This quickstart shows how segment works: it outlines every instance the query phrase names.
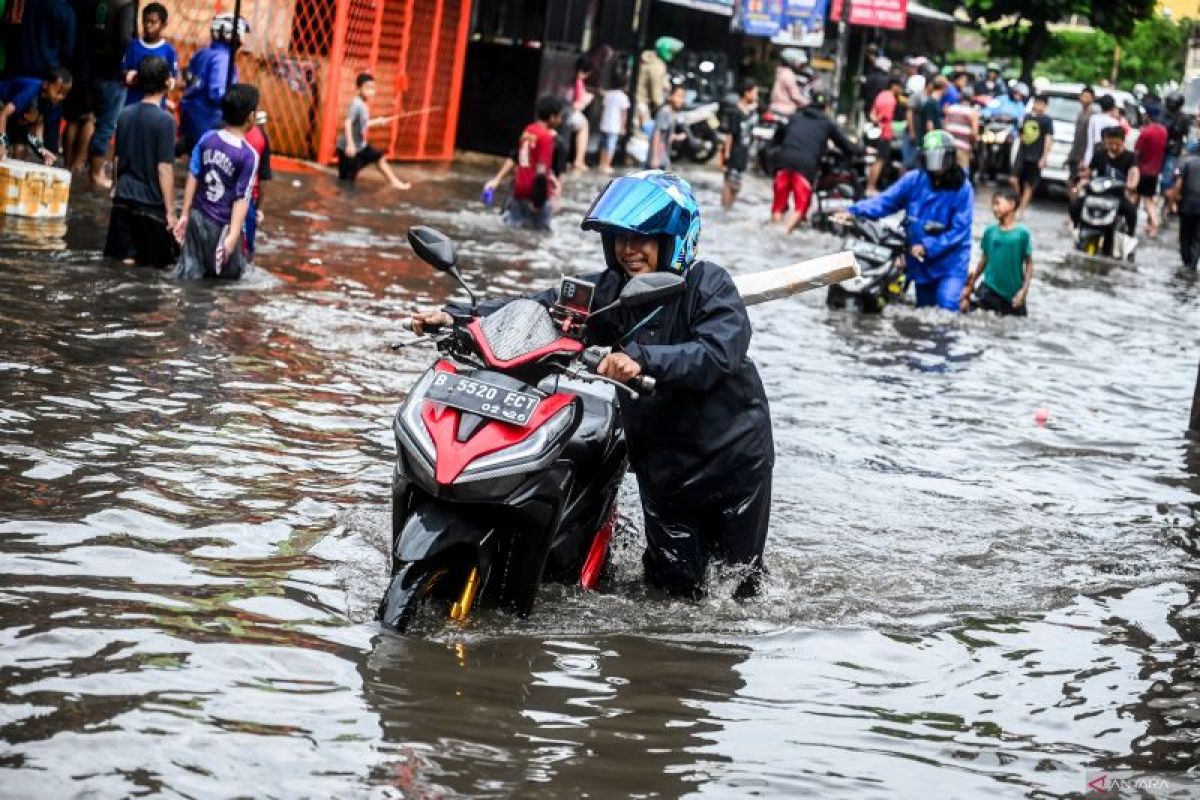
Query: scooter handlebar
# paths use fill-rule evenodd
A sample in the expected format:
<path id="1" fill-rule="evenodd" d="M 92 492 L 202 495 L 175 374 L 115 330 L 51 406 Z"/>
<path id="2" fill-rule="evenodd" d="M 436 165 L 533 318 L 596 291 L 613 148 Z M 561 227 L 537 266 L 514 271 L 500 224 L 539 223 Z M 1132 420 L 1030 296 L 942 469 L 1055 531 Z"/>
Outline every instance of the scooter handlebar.
<path id="1" fill-rule="evenodd" d="M 584 351 L 581 357 L 582 364 L 591 372 L 596 372 L 601 362 L 611 351 L 606 348 L 597 348 L 593 347 Z M 652 394 L 656 387 L 656 379 L 648 375 L 642 374 L 630 380 L 626 386 L 638 393 L 645 394 Z"/>

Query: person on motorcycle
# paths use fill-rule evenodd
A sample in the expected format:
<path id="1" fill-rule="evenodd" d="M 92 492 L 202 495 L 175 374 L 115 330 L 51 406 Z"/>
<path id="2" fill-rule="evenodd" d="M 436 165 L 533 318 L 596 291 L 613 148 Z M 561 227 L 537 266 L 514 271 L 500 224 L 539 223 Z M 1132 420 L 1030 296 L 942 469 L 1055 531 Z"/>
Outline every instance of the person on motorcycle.
<path id="1" fill-rule="evenodd" d="M 1179 91 L 1173 91 L 1166 95 L 1164 102 L 1165 112 L 1163 116 L 1162 123 L 1167 130 L 1167 147 L 1161 177 L 1161 189 L 1164 194 L 1174 186 L 1176 166 L 1184 149 L 1191 123 L 1187 116 L 1183 111 L 1184 97 Z M 1171 210 L 1174 210 L 1175 204 L 1171 203 Z"/>
<path id="2" fill-rule="evenodd" d="M 764 572 L 762 557 L 769 519 L 774 451 L 767 397 L 756 368 L 747 354 L 752 331 L 746 308 L 729 274 L 719 265 L 698 258 L 701 215 L 691 186 L 678 176 L 660 171 L 640 171 L 609 182 L 583 219 L 583 229 L 599 232 L 606 270 L 587 278 L 596 285 L 592 308 L 611 304 L 631 277 L 656 271 L 671 272 L 685 277 L 686 292 L 653 310 L 617 308 L 588 320 L 588 343 L 614 348 L 599 364 L 598 373 L 624 384 L 644 373 L 657 379 L 657 392 L 635 397 L 619 392 L 622 423 L 642 499 L 647 546 L 642 558 L 647 582 L 675 596 L 701 597 L 709 562 L 723 563 L 743 572 L 734 596 L 740 599 L 756 595 Z M 413 329 L 452 323 L 446 311 L 424 311 L 412 316 Z M 534 298 L 547 305 L 556 302 L 558 292 L 549 289 Z M 487 314 L 500 306 L 484 303 L 480 310 Z"/>
<path id="3" fill-rule="evenodd" d="M 808 62 L 807 55 L 800 48 L 785 48 L 779 53 L 780 63 L 776 68 L 769 101 L 769 111 L 788 118 L 806 104 L 808 100 L 800 84 L 798 73 Z"/>
<path id="4" fill-rule="evenodd" d="M 1119 125 L 1113 125 L 1103 129 L 1102 147 L 1097 149 L 1089 165 L 1084 169 L 1080 187 L 1080 196 L 1070 202 L 1068 207 L 1070 218 L 1075 226 L 1079 227 L 1088 181 L 1104 176 L 1124 185 L 1126 190 L 1121 196 L 1119 212 L 1126 220 L 1126 231 L 1130 236 L 1135 235 L 1137 228 L 1137 204 L 1131 200 L 1135 195 L 1139 180 L 1137 159 L 1134 153 L 1125 149 L 1125 130 Z"/>
<path id="5" fill-rule="evenodd" d="M 778 160 L 780 168 L 774 179 L 774 195 L 772 207 L 772 222 L 781 221 L 788 207 L 789 196 L 793 202 L 793 209 L 785 231 L 790 234 L 806 216 L 822 158 L 830 141 L 845 155 L 860 155 L 863 149 L 849 140 L 827 113 L 828 98 L 819 94 L 811 104 L 790 118 L 786 127 L 778 130 L 775 138 L 780 145 Z"/>
<path id="6" fill-rule="evenodd" d="M 1005 93 L 1004 84 L 1001 78 L 1001 69 L 998 63 L 992 62 L 987 64 L 986 69 L 986 77 L 975 83 L 974 90 L 975 95 L 979 97 L 994 98 L 1001 94 Z"/>
<path id="7" fill-rule="evenodd" d="M 1024 82 L 1016 82 L 1006 94 L 1002 89 L 1000 96 L 993 96 L 981 112 L 981 116 L 985 119 L 997 116 L 1006 116 L 1012 118 L 1014 133 L 1019 133 L 1025 113 L 1025 107 L 1029 94 L 1029 87 Z"/>
<path id="8" fill-rule="evenodd" d="M 636 124 L 640 130 L 651 120 L 654 112 L 666 102 L 669 83 L 668 66 L 684 47 L 684 43 L 674 37 L 664 36 L 656 39 L 654 49 L 644 51 L 641 56 L 635 92 Z"/>
<path id="9" fill-rule="evenodd" d="M 974 201 L 973 189 L 965 171 L 956 162 L 954 138 L 947 131 L 937 130 L 926 134 L 922 142 L 921 169 L 910 172 L 879 196 L 854 203 L 847 215 L 877 220 L 905 209 L 909 251 L 905 259 L 908 277 L 916 284 L 917 307 L 936 306 L 957 313 L 969 268 Z"/>

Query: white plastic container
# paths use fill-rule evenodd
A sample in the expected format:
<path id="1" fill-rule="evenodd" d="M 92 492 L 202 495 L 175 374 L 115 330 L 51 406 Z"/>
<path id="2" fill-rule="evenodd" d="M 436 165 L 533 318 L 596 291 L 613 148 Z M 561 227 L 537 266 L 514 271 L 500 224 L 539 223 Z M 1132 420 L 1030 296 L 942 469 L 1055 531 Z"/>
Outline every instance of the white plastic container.
<path id="1" fill-rule="evenodd" d="M 45 166 L 41 164 L 10 159 L 0 162 L 0 200 L 3 204 L 3 214 L 29 218 L 56 219 L 66 217 L 70 190 L 71 176 L 68 170 Z"/>

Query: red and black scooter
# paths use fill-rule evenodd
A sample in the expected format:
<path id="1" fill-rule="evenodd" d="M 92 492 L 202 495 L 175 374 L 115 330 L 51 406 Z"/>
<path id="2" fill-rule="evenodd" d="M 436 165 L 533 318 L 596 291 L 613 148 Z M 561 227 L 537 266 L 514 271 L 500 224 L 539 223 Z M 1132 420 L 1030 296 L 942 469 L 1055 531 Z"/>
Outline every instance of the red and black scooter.
<path id="1" fill-rule="evenodd" d="M 488 316 L 457 316 L 449 330 L 430 331 L 420 340 L 435 342 L 441 357 L 418 381 L 393 421 L 398 453 L 393 479 L 393 525 L 390 584 L 379 606 L 378 620 L 389 628 L 405 631 L 423 603 L 448 606 L 450 618 L 463 621 L 477 604 L 503 608 L 522 616 L 531 612 L 542 582 L 576 583 L 595 589 L 608 560 L 619 486 L 629 464 L 614 392 L 653 392 L 653 379 L 644 376 L 627 388 L 594 373 L 606 351 L 586 346 L 586 320 L 613 308 L 656 305 L 684 291 L 684 278 L 666 272 L 632 277 L 614 304 L 592 311 L 593 284 L 564 277 L 556 303 L 549 308 L 532 299 L 515 299 Z M 454 242 L 436 230 L 418 225 L 407 236 L 419 257 L 459 281 L 476 309 L 475 297 L 457 270 Z"/>

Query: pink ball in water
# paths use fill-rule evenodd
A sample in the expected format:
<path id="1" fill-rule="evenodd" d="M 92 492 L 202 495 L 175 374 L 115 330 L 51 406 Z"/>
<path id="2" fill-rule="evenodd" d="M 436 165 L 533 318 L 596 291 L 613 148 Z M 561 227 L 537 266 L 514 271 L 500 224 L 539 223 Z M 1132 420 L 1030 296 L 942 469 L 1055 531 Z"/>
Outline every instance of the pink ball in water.
<path id="1" fill-rule="evenodd" d="M 1048 420 L 1050 413 L 1048 408 L 1043 407 L 1035 410 L 1034 415 L 1034 419 L 1037 425 L 1044 426 Z"/>

